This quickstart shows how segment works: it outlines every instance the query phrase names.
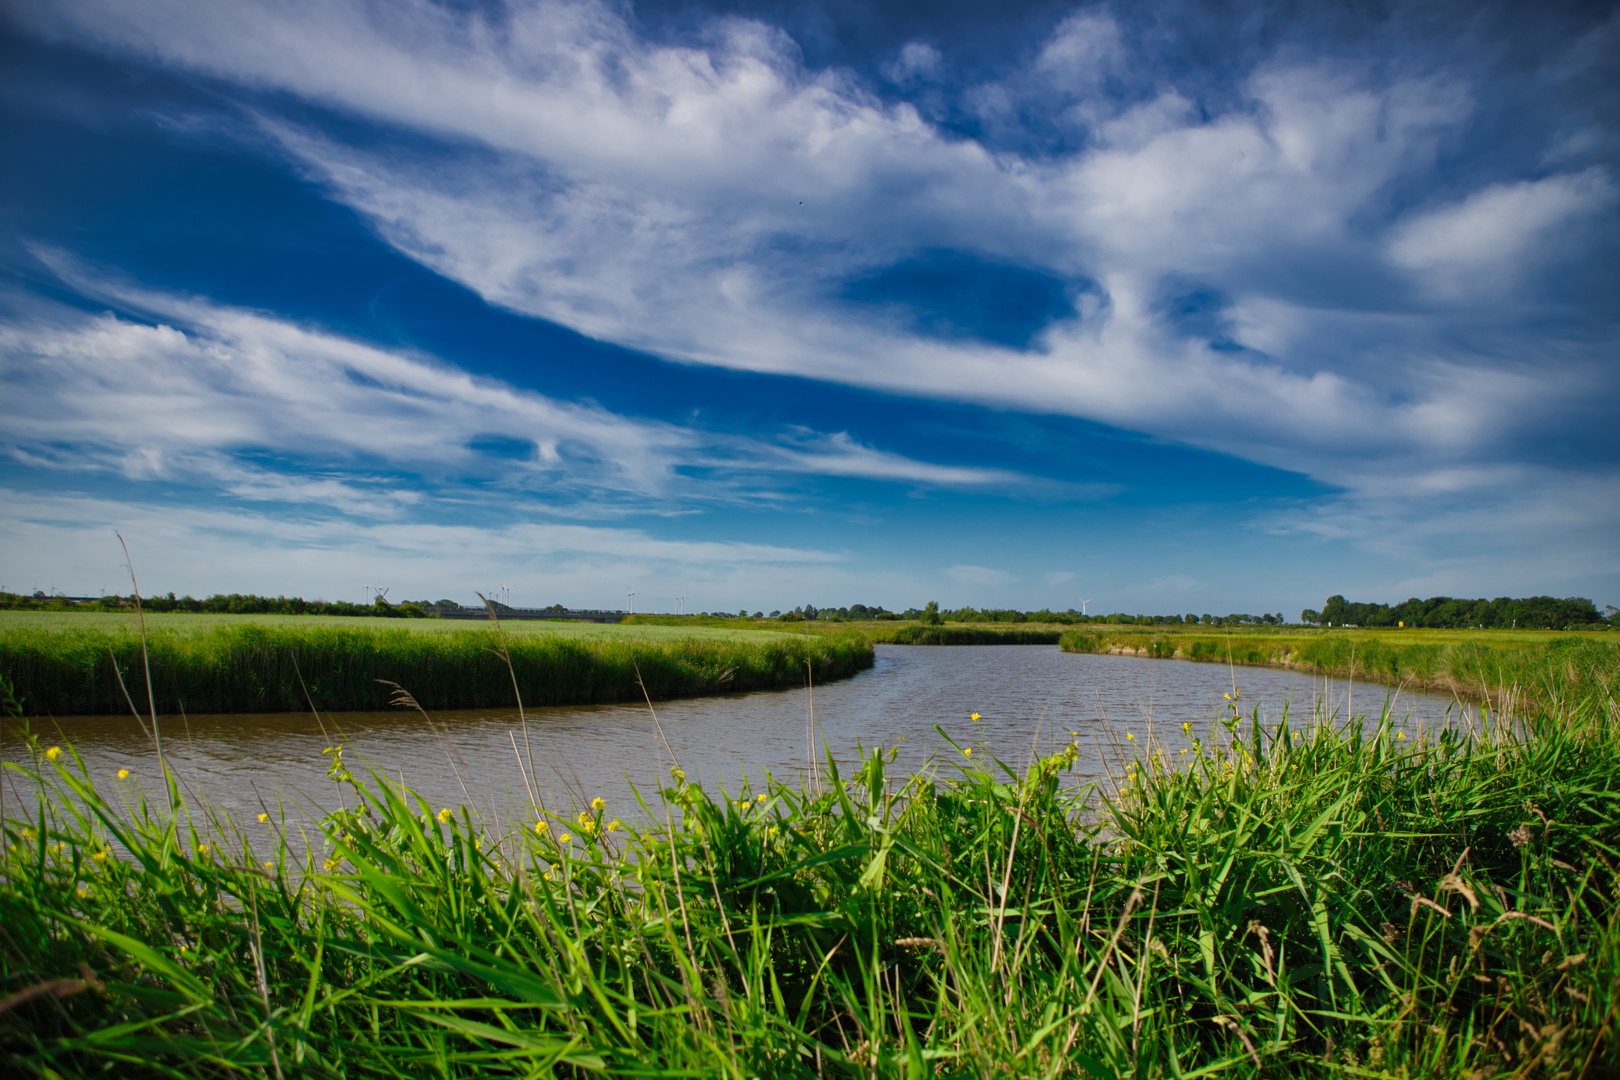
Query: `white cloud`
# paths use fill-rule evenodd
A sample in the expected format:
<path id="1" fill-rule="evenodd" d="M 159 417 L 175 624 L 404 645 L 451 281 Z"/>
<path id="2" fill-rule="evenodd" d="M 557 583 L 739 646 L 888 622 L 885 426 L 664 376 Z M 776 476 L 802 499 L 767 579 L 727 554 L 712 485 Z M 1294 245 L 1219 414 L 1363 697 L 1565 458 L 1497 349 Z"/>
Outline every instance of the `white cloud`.
<path id="1" fill-rule="evenodd" d="M 1392 262 L 1411 273 L 1430 291 L 1443 297 L 1489 297 L 1514 284 L 1539 265 L 1561 228 L 1613 203 L 1617 191 L 1604 170 L 1594 167 L 1582 172 L 1517 183 L 1491 185 L 1454 204 L 1420 212 L 1401 222 L 1393 232 L 1388 251 Z"/>
<path id="2" fill-rule="evenodd" d="M 914 41 L 903 46 L 893 60 L 883 67 L 883 76 L 897 85 L 907 87 L 937 80 L 943 72 L 944 62 L 940 51 L 926 43 Z"/>
<path id="3" fill-rule="evenodd" d="M 1012 575 L 1000 570 L 972 565 L 958 564 L 948 568 L 946 572 L 952 581 L 963 584 L 986 586 L 997 586 L 1015 583 L 1018 579 Z"/>
<path id="4" fill-rule="evenodd" d="M 1334 584 L 1334 591 L 1401 599 L 1411 595 L 1475 595 L 1488 588 L 1492 596 L 1566 591 L 1559 583 L 1620 576 L 1620 553 L 1613 541 L 1620 528 L 1620 478 L 1595 472 L 1576 472 L 1542 465 L 1484 464 L 1431 471 L 1408 477 L 1368 477 L 1352 492 L 1300 510 L 1266 512 L 1255 525 L 1279 534 L 1308 536 L 1329 542 L 1348 542 L 1378 557 L 1382 576 Z"/>
<path id="5" fill-rule="evenodd" d="M 1152 579 L 1145 585 L 1145 591 L 1150 594 L 1183 593 L 1199 589 L 1205 587 L 1204 583 L 1189 574 L 1177 573 Z"/>
<path id="6" fill-rule="evenodd" d="M 1008 471 L 936 465 L 863 445 L 846 434 L 793 429 L 776 438 L 734 436 L 619 416 L 599 407 L 562 402 L 450 368 L 431 357 L 379 348 L 253 312 L 121 285 L 96 278 L 56 252 L 39 253 L 76 287 L 165 321 L 149 324 L 108 313 L 90 315 L 31 299 L 11 297 L 9 317 L 0 321 L 1 447 L 34 467 L 94 469 L 136 479 L 198 484 L 249 500 L 317 504 L 367 516 L 396 516 L 422 502 L 422 489 L 458 480 L 479 480 L 499 499 L 530 494 L 561 508 L 575 502 L 655 508 L 666 501 L 748 498 L 760 475 L 813 474 L 945 487 L 1019 486 L 1027 480 Z M 683 465 L 720 471 L 700 489 L 682 474 Z"/>
<path id="7" fill-rule="evenodd" d="M 199 591 L 249 591 L 358 599 L 363 582 L 386 585 L 394 598 L 466 600 L 495 581 L 509 582 L 522 602 L 621 607 L 625 589 L 684 583 L 686 592 L 736 600 L 818 580 L 844 582 L 841 553 L 761 544 L 661 539 L 636 529 L 519 521 L 499 527 L 417 523 L 365 523 L 346 519 L 298 520 L 253 509 L 211 509 L 141 501 L 0 489 L 7 512 L 0 516 L 0 574 L 9 589 L 33 589 L 56 581 L 68 587 L 128 592 L 114 529 L 124 534 L 144 586 L 158 592 L 177 587 Z"/>
<path id="8" fill-rule="evenodd" d="M 1068 571 L 1048 571 L 1043 576 L 1048 586 L 1056 586 L 1071 580 L 1076 576 L 1074 572 Z"/>
<path id="9" fill-rule="evenodd" d="M 1563 255 L 1544 240 L 1613 200 L 1602 171 L 1490 185 L 1389 228 L 1391 193 L 1430 180 L 1439 148 L 1471 119 L 1473 96 L 1461 82 L 1295 59 L 1261 64 L 1211 116 L 1171 84 L 1135 101 L 1110 98 L 1102 80 L 1129 72 L 1132 58 L 1115 22 L 1093 10 L 1065 19 L 1022 70 L 968 94 L 989 126 L 1014 124 L 1041 101 L 1065 103 L 1079 150 L 1021 155 L 1016 139 L 972 141 L 929 125 L 908 105 L 880 101 L 841 71 L 808 71 L 782 33 L 745 19 L 717 22 L 702 47 L 650 43 L 608 5 L 557 0 L 514 6 L 500 25 L 423 2 L 392 5 L 385 20 L 360 2 L 58 0 L 18 11 L 34 29 L 397 125 L 410 139 L 353 146 L 310 124 L 260 111 L 257 128 L 403 252 L 498 304 L 671 360 L 804 376 L 903 393 L 1087 417 L 1351 485 L 1455 467 L 1482 453 L 1504 454 L 1577 403 L 1615 394 L 1600 374 L 1617 345 L 1611 327 L 1550 343 L 1544 324 L 1531 335 L 1490 305 L 1513 264 L 1538 272 Z M 1079 296 L 1080 318 L 1051 325 L 1025 353 L 979 342 L 925 338 L 880 312 L 853 312 L 835 300 L 838 284 L 928 248 L 952 248 L 1098 285 Z M 1224 295 L 1233 340 L 1249 351 L 1219 350 L 1166 315 L 1165 281 L 1173 276 Z M 642 456 L 612 455 L 629 487 L 669 483 L 662 433 L 637 429 L 651 444 Z M 889 471 L 891 460 L 830 438 L 818 468 Z M 938 71 L 929 47 L 914 42 L 895 59 L 894 78 Z M 916 482 L 976 483 L 978 472 L 914 469 Z M 1538 378 L 1549 350 L 1560 350 L 1559 378 Z M 1528 288 L 1514 310 L 1544 302 Z"/>

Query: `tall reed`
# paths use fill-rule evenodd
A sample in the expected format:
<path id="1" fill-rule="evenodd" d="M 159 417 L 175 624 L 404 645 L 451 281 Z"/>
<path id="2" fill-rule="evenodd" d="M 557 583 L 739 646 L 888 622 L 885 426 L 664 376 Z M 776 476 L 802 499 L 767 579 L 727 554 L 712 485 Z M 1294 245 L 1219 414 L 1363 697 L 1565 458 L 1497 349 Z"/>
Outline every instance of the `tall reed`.
<path id="1" fill-rule="evenodd" d="M 855 633 L 825 637 L 690 638 L 582 637 L 533 633 L 509 634 L 510 676 L 490 629 L 470 629 L 428 634 L 410 630 L 236 623 L 189 635 L 154 632 L 146 638 L 156 710 L 207 713 L 303 710 L 308 693 L 334 711 L 385 708 L 389 696 L 380 681 L 407 685 L 418 702 L 430 709 L 510 706 L 514 675 L 523 701 L 534 706 L 638 699 L 644 691 L 662 697 L 804 685 L 806 663 L 818 681 L 846 677 L 873 664 L 872 645 Z M 0 671 L 9 672 L 29 714 L 123 713 L 130 707 L 119 684 L 120 672 L 138 696 L 144 694 L 142 637 L 134 634 L 90 629 L 13 629 L 0 636 Z"/>

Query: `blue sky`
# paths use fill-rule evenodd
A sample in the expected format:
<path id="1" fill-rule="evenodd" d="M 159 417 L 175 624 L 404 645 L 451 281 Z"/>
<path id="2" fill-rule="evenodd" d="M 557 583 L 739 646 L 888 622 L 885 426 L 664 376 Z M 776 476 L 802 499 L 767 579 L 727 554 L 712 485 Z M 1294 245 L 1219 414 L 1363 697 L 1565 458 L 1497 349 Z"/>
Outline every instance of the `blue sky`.
<path id="1" fill-rule="evenodd" d="M 801 604 L 980 605 L 1159 612 L 1298 611 L 1335 591 L 1373 601 L 1439 594 L 1620 596 L 1620 141 L 1620 7 L 1588 4 L 861 4 L 163 0 L 9 0 L 0 19 L 0 586 L 126 592 L 114 528 L 125 535 L 147 590 L 437 598 L 508 586 L 514 603 L 672 610 L 767 610 Z"/>

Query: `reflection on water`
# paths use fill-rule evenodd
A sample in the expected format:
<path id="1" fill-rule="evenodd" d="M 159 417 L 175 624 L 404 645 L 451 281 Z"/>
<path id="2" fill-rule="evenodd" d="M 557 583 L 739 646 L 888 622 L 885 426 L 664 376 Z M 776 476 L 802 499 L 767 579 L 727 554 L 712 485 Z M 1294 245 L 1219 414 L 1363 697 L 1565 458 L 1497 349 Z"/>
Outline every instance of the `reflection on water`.
<path id="1" fill-rule="evenodd" d="M 757 787 L 768 772 L 783 780 L 798 780 L 806 768 L 811 693 L 799 689 L 658 703 L 667 750 L 645 704 L 528 709 L 527 746 L 514 709 L 434 713 L 441 740 L 411 711 L 324 715 L 328 736 L 310 713 L 164 717 L 161 731 L 167 759 L 190 792 L 241 821 L 282 804 L 296 821 L 338 806 L 338 787 L 326 779 L 324 749 L 335 741 L 345 744 L 345 762 L 360 776 L 367 766 L 414 787 L 438 807 L 471 802 L 499 823 L 527 802 L 519 761 L 532 757 L 543 803 L 557 811 L 601 795 L 621 817 L 638 816 L 629 785 L 648 793 L 667 783 L 671 750 L 691 779 L 736 790 L 745 774 Z M 899 747 L 898 770 L 916 770 L 933 760 L 947 767 L 962 758 L 934 729 L 937 724 L 961 745 L 979 746 L 1018 769 L 1035 746 L 1062 745 L 1078 732 L 1080 778 L 1101 778 L 1106 747 L 1130 730 L 1142 746 L 1151 733 L 1173 753 L 1184 745 L 1180 723 L 1190 721 L 1197 736 L 1226 714 L 1223 694 L 1232 692 L 1234 673 L 1219 665 L 1061 652 L 1052 646 L 878 647 L 874 669 L 812 691 L 822 736 L 842 769 L 857 760 L 858 747 Z M 1380 712 L 1393 691 L 1377 684 L 1334 682 L 1282 670 L 1238 667 L 1235 676 L 1246 716 L 1258 705 L 1263 722 L 1276 721 L 1286 706 L 1297 721 L 1316 713 Z M 71 741 L 83 755 L 97 784 L 110 783 L 120 767 L 153 792 L 159 772 L 151 744 L 131 717 L 82 717 L 32 721 L 44 741 Z M 1407 692 L 1393 699 L 1393 713 L 1412 725 L 1456 724 L 1464 708 L 1445 695 Z M 14 732 L 7 733 L 4 755 L 14 761 L 21 751 Z M 18 786 L 7 784 L 8 816 L 17 812 Z"/>

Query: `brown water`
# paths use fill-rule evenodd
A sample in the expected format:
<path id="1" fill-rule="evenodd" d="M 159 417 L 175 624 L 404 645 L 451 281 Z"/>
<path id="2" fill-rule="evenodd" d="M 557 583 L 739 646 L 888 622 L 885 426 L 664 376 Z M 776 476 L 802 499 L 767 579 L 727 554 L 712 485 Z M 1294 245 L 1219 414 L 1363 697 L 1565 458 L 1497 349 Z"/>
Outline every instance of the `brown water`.
<path id="1" fill-rule="evenodd" d="M 240 821 L 285 805 L 291 820 L 305 821 L 339 805 L 339 787 L 326 779 L 324 748 L 341 741 L 346 764 L 359 776 L 368 766 L 409 784 L 438 807 L 470 803 L 500 821 L 528 802 L 519 762 L 532 756 L 542 802 L 560 812 L 601 795 L 619 816 L 637 816 L 630 784 L 648 794 L 668 783 L 671 750 L 690 778 L 737 792 L 745 776 L 758 789 L 768 774 L 794 782 L 805 775 L 811 694 L 802 689 L 659 702 L 655 709 L 670 748 L 666 749 L 645 703 L 528 710 L 528 748 L 514 709 L 434 713 L 440 740 L 416 712 L 347 713 L 323 716 L 327 733 L 309 713 L 162 717 L 161 734 L 168 762 L 187 790 Z M 899 747 L 896 769 L 949 768 L 966 759 L 934 730 L 940 725 L 957 743 L 1021 768 L 1036 746 L 1065 745 L 1075 731 L 1082 754 L 1076 773 L 1080 779 L 1104 779 L 1115 745 L 1137 748 L 1157 739 L 1172 756 L 1186 744 L 1179 725 L 1190 721 L 1195 736 L 1218 731 L 1235 674 L 1222 665 L 1060 652 L 1055 646 L 878 647 L 874 669 L 812 691 L 822 737 L 843 769 L 857 761 L 858 748 Z M 1263 722 L 1275 722 L 1286 708 L 1296 722 L 1318 715 L 1378 714 L 1389 700 L 1395 716 L 1409 726 L 1457 723 L 1463 708 L 1446 695 L 1392 691 L 1381 685 L 1322 679 L 1282 670 L 1238 667 L 1235 676 L 1246 717 L 1258 705 Z M 110 784 L 120 767 L 151 792 L 160 773 L 152 745 L 132 718 L 97 716 L 32 721 L 43 742 L 72 742 L 98 784 Z M 11 781 L 6 791 L 8 817 L 28 790 Z M 20 741 L 8 731 L 3 752 L 8 761 L 21 757 Z M 449 763 L 446 742 L 460 761 L 461 781 Z"/>

